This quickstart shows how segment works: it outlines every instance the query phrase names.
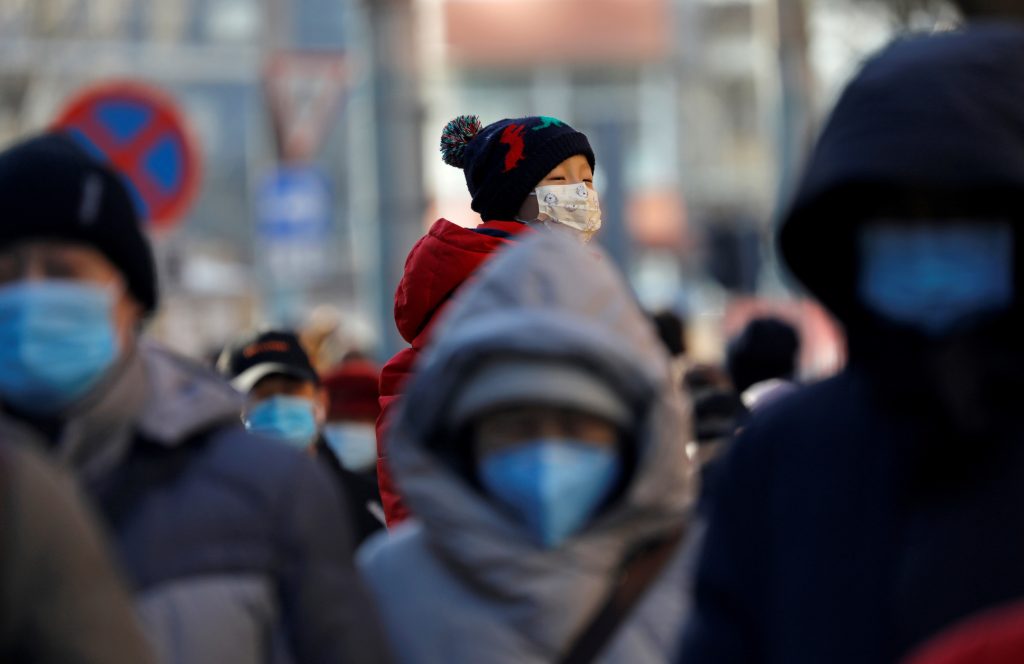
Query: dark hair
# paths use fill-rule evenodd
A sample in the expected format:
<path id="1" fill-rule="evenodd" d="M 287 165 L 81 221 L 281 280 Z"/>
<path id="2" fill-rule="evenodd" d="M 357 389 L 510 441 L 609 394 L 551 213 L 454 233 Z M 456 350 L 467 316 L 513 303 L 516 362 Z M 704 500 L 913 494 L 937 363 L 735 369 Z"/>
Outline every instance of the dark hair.
<path id="1" fill-rule="evenodd" d="M 685 329 L 685 321 L 671 310 L 663 310 L 651 315 L 651 319 L 655 326 L 659 337 L 672 357 L 677 357 L 686 354 Z"/>
<path id="2" fill-rule="evenodd" d="M 790 379 L 795 375 L 800 341 L 796 328 L 777 318 L 766 317 L 751 320 L 740 334 L 729 343 L 727 351 L 726 367 L 737 393 L 741 393 L 756 383 L 773 378 Z"/>

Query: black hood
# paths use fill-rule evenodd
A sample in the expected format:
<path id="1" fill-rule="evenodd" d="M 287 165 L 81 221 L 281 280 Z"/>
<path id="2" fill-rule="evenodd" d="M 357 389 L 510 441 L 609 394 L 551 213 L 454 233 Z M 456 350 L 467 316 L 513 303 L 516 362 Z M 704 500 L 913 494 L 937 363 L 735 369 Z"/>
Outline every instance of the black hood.
<path id="1" fill-rule="evenodd" d="M 853 296 L 856 270 L 854 228 L 865 218 L 903 209 L 923 199 L 933 208 L 969 217 L 993 214 L 1024 220 L 1024 117 L 1024 25 L 976 24 L 959 31 L 904 39 L 893 44 L 869 61 L 842 95 L 815 148 L 793 203 L 779 228 L 780 253 L 794 275 L 848 327 L 860 311 Z"/>

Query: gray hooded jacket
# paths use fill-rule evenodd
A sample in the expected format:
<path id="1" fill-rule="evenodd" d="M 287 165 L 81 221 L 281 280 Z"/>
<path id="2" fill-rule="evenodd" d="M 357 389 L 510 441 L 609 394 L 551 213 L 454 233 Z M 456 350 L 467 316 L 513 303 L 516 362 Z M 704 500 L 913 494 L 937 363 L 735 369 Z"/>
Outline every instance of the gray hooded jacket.
<path id="1" fill-rule="evenodd" d="M 350 526 L 333 482 L 316 460 L 284 445 L 250 435 L 240 426 L 241 397 L 216 375 L 150 343 L 142 341 L 83 402 L 61 416 L 61 426 L 48 446 L 53 456 L 73 469 L 105 517 L 147 632 L 163 664 L 255 664 L 289 662 L 382 662 L 383 640 L 353 565 Z"/>
<path id="2" fill-rule="evenodd" d="M 360 566 L 377 599 L 398 660 L 409 663 L 556 662 L 604 604 L 624 559 L 638 544 L 669 533 L 684 523 L 689 502 L 684 447 L 687 429 L 679 394 L 671 388 L 668 359 L 648 322 L 606 258 L 565 239 L 544 234 L 511 249 L 491 262 L 451 305 L 411 383 L 389 441 L 394 475 L 416 519 L 368 543 L 360 552 Z M 459 385 L 484 357 L 543 358 L 576 364 L 606 377 L 637 410 L 634 433 L 640 449 L 635 475 L 621 496 L 582 531 L 553 551 L 539 548 L 522 525 L 485 498 L 433 451 L 449 445 L 440 433 L 449 404 Z M 687 609 L 682 577 L 685 564 L 679 549 L 605 648 L 601 662 L 670 662 Z"/>

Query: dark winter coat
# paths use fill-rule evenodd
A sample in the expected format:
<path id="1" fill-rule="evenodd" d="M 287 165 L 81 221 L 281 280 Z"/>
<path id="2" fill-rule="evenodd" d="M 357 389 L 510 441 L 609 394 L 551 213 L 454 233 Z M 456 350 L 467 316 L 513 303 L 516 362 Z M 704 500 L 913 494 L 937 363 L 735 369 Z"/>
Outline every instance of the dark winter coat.
<path id="1" fill-rule="evenodd" d="M 314 444 L 313 449 L 315 456 L 329 468 L 345 498 L 345 508 L 350 512 L 353 529 L 354 541 L 357 548 L 366 538 L 385 527 L 376 472 L 372 468 L 366 472 L 354 472 L 344 467 L 338 458 L 321 436 Z"/>
<path id="2" fill-rule="evenodd" d="M 856 257 L 852 232 L 858 221 L 913 193 L 980 214 L 1001 210 L 1011 219 L 1019 219 L 1024 184 L 1024 29 L 980 24 L 966 30 L 900 41 L 869 62 L 841 99 L 809 165 L 803 186 L 781 232 L 782 254 L 796 275 L 845 323 L 850 340 L 850 365 L 840 376 L 797 393 L 755 415 L 722 464 L 696 577 L 695 614 L 684 639 L 681 663 L 859 664 L 893 662 L 936 632 L 978 610 L 1024 595 L 1024 466 L 1024 440 L 965 440 L 944 424 L 945 412 L 900 390 L 901 380 L 871 350 L 888 344 L 874 336 L 854 293 Z"/>
<path id="3" fill-rule="evenodd" d="M 458 288 L 494 253 L 513 242 L 515 237 L 529 228 L 525 224 L 517 222 L 488 221 L 473 229 L 464 228 L 444 219 L 439 219 L 411 250 L 405 263 L 405 272 L 395 295 L 395 318 L 398 331 L 411 346 L 396 354 L 382 369 L 379 388 L 381 411 L 377 421 L 378 457 L 378 477 L 381 497 L 388 524 L 395 525 L 408 517 L 408 511 L 392 478 L 387 459 L 387 428 L 389 420 L 420 353 L 429 340 L 432 321 Z"/>
<path id="4" fill-rule="evenodd" d="M 163 664 L 274 664 L 286 662 L 382 662 L 383 642 L 369 599 L 353 567 L 350 527 L 342 498 L 328 472 L 315 458 L 285 445 L 248 434 L 240 424 L 241 397 L 215 374 L 144 341 L 86 398 L 62 416 L 49 443 L 53 456 L 73 469 L 105 517 L 120 561 L 132 588 L 146 631 Z"/>

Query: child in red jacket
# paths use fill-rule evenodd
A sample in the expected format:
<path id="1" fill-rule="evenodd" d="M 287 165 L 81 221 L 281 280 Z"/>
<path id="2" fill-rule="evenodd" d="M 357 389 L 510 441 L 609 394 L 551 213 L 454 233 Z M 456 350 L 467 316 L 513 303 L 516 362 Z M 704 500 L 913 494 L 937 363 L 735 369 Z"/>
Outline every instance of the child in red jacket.
<path id="1" fill-rule="evenodd" d="M 389 526 L 409 516 L 388 471 L 386 443 L 387 420 L 412 370 L 417 356 L 428 341 L 432 320 L 457 289 L 489 256 L 514 240 L 519 233 L 538 228 L 571 234 L 587 242 L 600 227 L 601 217 L 597 193 L 593 187 L 594 154 L 587 137 L 556 118 L 540 116 L 501 120 L 483 128 L 477 116 L 460 116 L 447 124 L 440 140 L 443 161 L 464 171 L 474 210 L 480 214 L 483 222 L 472 230 L 440 218 L 412 249 L 406 261 L 405 272 L 395 296 L 396 327 L 410 346 L 396 354 L 383 368 L 380 380 L 381 413 L 377 421 L 378 475 L 383 505 Z"/>

